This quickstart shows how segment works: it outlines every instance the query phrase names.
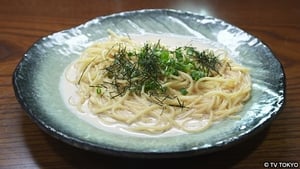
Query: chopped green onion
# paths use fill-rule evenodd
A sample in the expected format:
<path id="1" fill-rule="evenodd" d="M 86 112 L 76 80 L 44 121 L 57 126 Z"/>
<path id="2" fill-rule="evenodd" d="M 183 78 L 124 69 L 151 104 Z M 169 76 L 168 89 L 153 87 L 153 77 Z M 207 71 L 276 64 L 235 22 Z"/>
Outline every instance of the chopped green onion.
<path id="1" fill-rule="evenodd" d="M 188 93 L 187 89 L 186 88 L 182 88 L 179 90 L 182 95 L 187 95 Z"/>
<path id="2" fill-rule="evenodd" d="M 165 95 L 168 89 L 164 87 L 162 79 L 173 77 L 170 75 L 178 76 L 180 71 L 188 74 L 196 81 L 204 77 L 209 76 L 216 72 L 218 73 L 219 61 L 212 51 L 208 50 L 199 51 L 195 48 L 189 46 L 179 47 L 174 50 L 170 50 L 160 44 L 160 40 L 159 42 L 153 44 L 147 43 L 140 49 L 134 51 L 130 51 L 120 45 L 119 51 L 114 54 L 114 62 L 104 69 L 107 71 L 108 77 L 112 79 L 112 84 L 116 90 L 115 92 L 117 96 L 124 94 L 128 90 L 139 95 L 142 90 L 150 95 L 154 95 L 158 96 Z M 179 91 L 184 95 L 188 94 L 187 89 L 183 88 Z M 101 93 L 101 88 L 97 89 L 97 93 Z M 127 83 L 119 84 L 120 80 Z"/>
<path id="3" fill-rule="evenodd" d="M 101 88 L 99 86 L 98 88 L 97 86 L 96 91 L 97 94 L 101 94 L 102 92 Z"/>

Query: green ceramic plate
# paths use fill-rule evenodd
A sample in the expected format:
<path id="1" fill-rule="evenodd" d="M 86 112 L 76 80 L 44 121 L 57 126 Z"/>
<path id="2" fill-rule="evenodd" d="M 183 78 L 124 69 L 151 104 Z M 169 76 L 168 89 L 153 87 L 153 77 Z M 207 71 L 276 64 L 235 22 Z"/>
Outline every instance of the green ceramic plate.
<path id="1" fill-rule="evenodd" d="M 161 10 L 144 10 L 125 12 L 96 18 L 76 27 L 49 35 L 40 39 L 25 53 L 23 58 L 17 66 L 13 75 L 13 81 L 16 97 L 26 112 L 39 127 L 49 134 L 60 140 L 76 147 L 92 151 L 117 155 L 137 157 L 174 157 L 206 153 L 216 151 L 232 145 L 243 139 L 253 135 L 259 129 L 264 127 L 271 122 L 283 106 L 285 98 L 285 76 L 281 64 L 268 47 L 257 38 L 230 24 L 215 18 L 187 12 L 163 9 Z M 212 42 L 226 48 L 231 54 L 235 61 L 251 69 L 252 87 L 252 96 L 240 114 L 241 120 L 227 119 L 215 124 L 207 130 L 201 133 L 159 137 L 148 137 L 129 135 L 125 133 L 117 133 L 99 129 L 79 118 L 67 108 L 63 100 L 59 88 L 60 78 L 66 66 L 76 59 L 87 45 L 107 37 L 107 28 L 121 35 L 133 34 L 140 35 L 149 34 L 164 35 L 169 34 L 187 36 Z"/>

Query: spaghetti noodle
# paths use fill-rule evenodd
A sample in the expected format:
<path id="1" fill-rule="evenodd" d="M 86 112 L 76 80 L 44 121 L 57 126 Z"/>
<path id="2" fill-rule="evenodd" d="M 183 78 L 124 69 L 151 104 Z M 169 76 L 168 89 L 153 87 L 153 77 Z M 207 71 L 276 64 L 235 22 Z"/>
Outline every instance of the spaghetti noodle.
<path id="1" fill-rule="evenodd" d="M 78 111 L 83 111 L 83 105 L 87 105 L 89 111 L 96 115 L 103 122 L 109 125 L 118 124 L 126 125 L 128 130 L 145 133 L 162 133 L 174 128 L 190 133 L 203 131 L 211 126 L 214 121 L 218 121 L 228 117 L 235 117 L 237 112 L 241 110 L 244 103 L 250 98 L 251 85 L 251 81 L 248 69 L 233 62 L 227 55 L 227 53 L 221 50 L 213 51 L 208 50 L 198 51 L 194 48 L 189 46 L 181 47 L 172 50 L 163 45 L 159 42 L 151 44 L 147 43 L 142 46 L 127 37 L 118 36 L 111 31 L 108 41 L 95 43 L 89 47 L 82 53 L 81 57 L 69 66 L 75 69 L 76 75 L 74 79 L 69 78 L 70 71 L 66 71 L 66 79 L 77 87 L 77 94 L 80 99 L 75 101 L 71 97 L 69 101 L 72 105 L 77 106 Z"/>

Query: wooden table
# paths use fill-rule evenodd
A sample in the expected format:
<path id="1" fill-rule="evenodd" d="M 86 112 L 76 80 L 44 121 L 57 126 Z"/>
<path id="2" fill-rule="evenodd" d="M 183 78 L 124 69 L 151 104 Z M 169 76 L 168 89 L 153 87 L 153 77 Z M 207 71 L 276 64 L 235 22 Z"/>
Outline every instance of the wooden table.
<path id="1" fill-rule="evenodd" d="M 14 169 L 18 168 L 27 169 L 41 168 L 45 169 L 60 168 L 153 168 L 162 168 L 163 166 L 177 168 L 264 168 L 265 161 L 269 164 L 269 168 L 287 167 L 291 164 L 299 167 L 300 157 L 300 104 L 299 100 L 300 90 L 300 75 L 299 71 L 300 57 L 300 1 L 296 0 L 276 1 L 271 0 L 231 1 L 216 0 L 210 1 L 178 1 L 170 0 L 166 1 L 156 0 L 141 1 L 137 0 L 116 0 L 110 1 L 90 0 L 86 1 L 78 0 L 53 0 L 49 1 L 33 0 L 1 0 L 0 11 L 0 169 Z M 115 157 L 83 151 L 65 144 L 49 136 L 43 132 L 30 120 L 17 101 L 15 97 L 12 85 L 12 72 L 26 50 L 38 39 L 51 33 L 75 26 L 96 17 L 122 11 L 141 9 L 144 8 L 171 8 L 187 10 L 217 17 L 237 26 L 254 35 L 269 45 L 281 62 L 285 70 L 287 87 L 286 104 L 283 110 L 268 128 L 248 140 L 229 149 L 211 154 L 179 159 L 158 159 L 154 160 L 138 159 L 131 159 Z"/>

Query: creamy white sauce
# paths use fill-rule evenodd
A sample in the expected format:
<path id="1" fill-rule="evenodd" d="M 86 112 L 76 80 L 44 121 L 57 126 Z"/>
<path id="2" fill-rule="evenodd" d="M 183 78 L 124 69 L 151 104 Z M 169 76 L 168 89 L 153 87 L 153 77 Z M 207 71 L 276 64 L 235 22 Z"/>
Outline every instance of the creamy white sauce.
<path id="1" fill-rule="evenodd" d="M 70 104 L 70 98 L 75 101 L 80 97 L 76 93 L 77 88 L 73 83 L 69 82 L 66 78 L 66 73 L 67 67 L 61 76 L 59 87 L 60 92 L 65 104 L 69 110 L 73 113 L 78 117 L 91 125 L 101 130 L 115 133 L 135 136 L 142 137 L 162 137 L 180 135 L 186 133 L 174 128 L 164 133 L 160 134 L 148 134 L 133 132 L 125 129 L 129 127 L 121 124 L 108 125 L 100 121 L 98 117 L 88 110 L 87 105 L 84 105 L 82 109 L 85 112 L 80 112 L 76 107 Z M 191 46 L 195 47 L 200 50 L 207 49 L 212 49 L 212 50 L 220 48 L 217 44 L 210 41 L 194 38 L 196 37 L 182 36 L 172 35 L 168 34 L 163 36 L 154 34 L 147 34 L 143 35 L 130 35 L 131 39 L 139 43 L 143 44 L 147 42 L 156 42 L 160 39 L 160 43 L 172 49 L 177 47 L 184 46 Z M 68 79 L 75 79 L 75 72 L 74 68 L 70 67 L 68 74 Z"/>

